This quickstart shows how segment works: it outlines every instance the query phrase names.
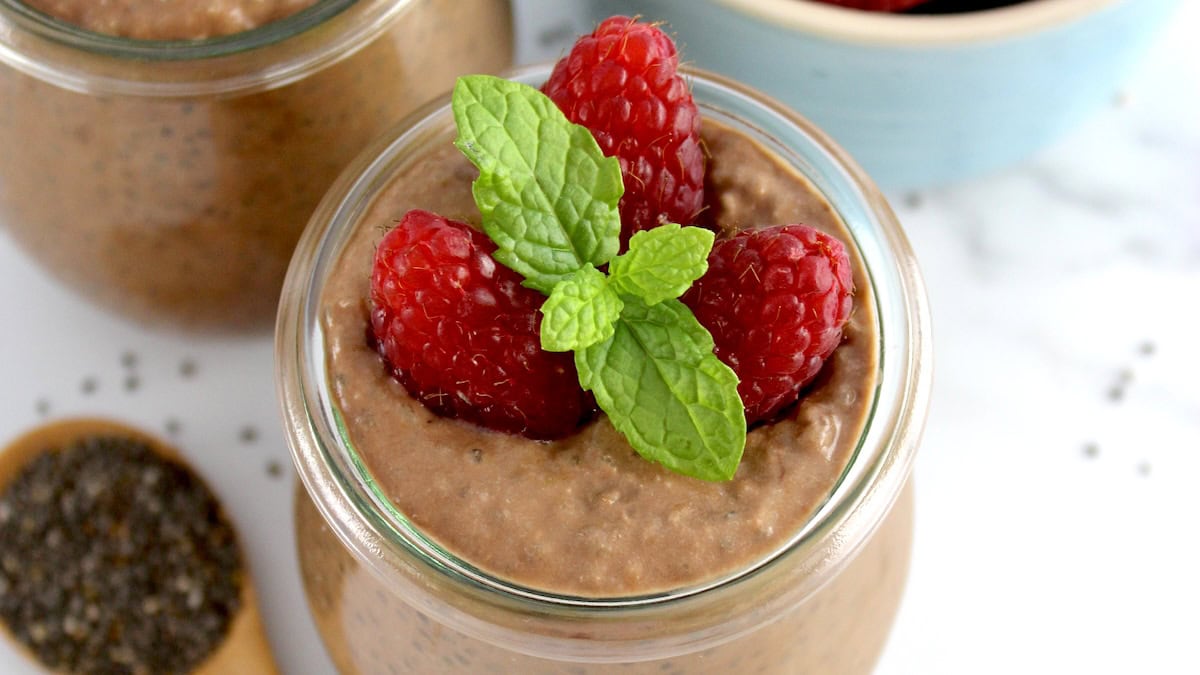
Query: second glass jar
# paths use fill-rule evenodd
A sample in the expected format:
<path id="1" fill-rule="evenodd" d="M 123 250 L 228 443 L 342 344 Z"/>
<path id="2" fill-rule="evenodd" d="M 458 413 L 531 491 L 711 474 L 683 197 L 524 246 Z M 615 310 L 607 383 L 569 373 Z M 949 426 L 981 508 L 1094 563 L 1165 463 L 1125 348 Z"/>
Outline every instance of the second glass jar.
<path id="1" fill-rule="evenodd" d="M 295 14 L 243 33 L 189 41 L 137 40 L 91 33 L 36 12 L 18 0 L 0 0 L 0 226 L 51 274 L 99 304 L 144 323 L 191 330 L 242 331 L 268 328 L 273 320 L 284 273 L 298 237 L 322 194 L 348 161 L 389 124 L 452 85 L 456 75 L 505 69 L 512 59 L 511 7 L 507 0 L 323 0 Z"/>

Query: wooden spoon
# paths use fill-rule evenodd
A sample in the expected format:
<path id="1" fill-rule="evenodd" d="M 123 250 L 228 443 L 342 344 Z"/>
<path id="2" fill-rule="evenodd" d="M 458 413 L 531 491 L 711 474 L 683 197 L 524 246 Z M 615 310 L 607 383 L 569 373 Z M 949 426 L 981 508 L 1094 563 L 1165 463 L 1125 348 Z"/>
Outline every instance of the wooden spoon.
<path id="1" fill-rule="evenodd" d="M 162 457 L 192 470 L 177 450 L 159 439 L 139 430 L 114 421 L 94 418 L 75 418 L 56 422 L 33 429 L 14 440 L 0 452 L 0 492 L 6 489 L 9 483 L 25 465 L 47 449 L 61 449 L 85 438 L 100 435 L 122 436 L 144 442 Z M 278 671 L 267 640 L 250 575 L 247 571 L 243 576 L 240 607 L 224 639 L 207 658 L 192 671 L 193 675 L 222 675 L 233 673 L 276 675 Z M 28 653 L 24 645 L 18 644 L 22 651 Z"/>

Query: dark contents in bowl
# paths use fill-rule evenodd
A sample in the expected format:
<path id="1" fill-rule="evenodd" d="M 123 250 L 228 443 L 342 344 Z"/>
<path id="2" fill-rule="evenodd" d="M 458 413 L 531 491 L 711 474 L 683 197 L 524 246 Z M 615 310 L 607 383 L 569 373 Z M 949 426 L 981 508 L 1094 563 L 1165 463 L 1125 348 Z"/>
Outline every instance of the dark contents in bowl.
<path id="1" fill-rule="evenodd" d="M 141 441 L 106 435 L 84 439 L 61 449 L 47 448 L 21 469 L 0 496 L 0 621 L 49 668 L 75 673 L 183 673 L 196 668 L 223 640 L 240 605 L 243 568 L 235 533 L 210 490 L 189 469 L 163 458 Z"/>
<path id="2" fill-rule="evenodd" d="M 928 0 L 906 11 L 907 14 L 952 14 L 986 10 L 1018 4 L 1028 0 Z"/>

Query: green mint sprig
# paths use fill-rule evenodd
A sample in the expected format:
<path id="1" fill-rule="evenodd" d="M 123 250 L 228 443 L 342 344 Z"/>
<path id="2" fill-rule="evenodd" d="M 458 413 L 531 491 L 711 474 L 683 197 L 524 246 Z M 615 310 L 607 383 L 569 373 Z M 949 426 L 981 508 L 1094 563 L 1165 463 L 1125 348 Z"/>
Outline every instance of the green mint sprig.
<path id="1" fill-rule="evenodd" d="M 620 226 L 617 203 L 624 189 L 617 158 L 604 157 L 588 129 L 569 123 L 550 99 L 526 85 L 488 76 L 475 76 L 458 79 L 451 101 L 459 135 L 454 144 L 479 168 L 480 176 L 473 184 L 473 194 L 482 216 L 483 229 L 499 248 L 493 257 L 525 277 L 525 285 L 548 294 L 558 282 L 589 263 L 598 268 L 618 252 Z"/>
<path id="2" fill-rule="evenodd" d="M 668 224 L 633 235 L 628 251 L 618 257 L 620 222 L 617 206 L 624 189 L 618 160 L 604 156 L 588 128 L 570 123 L 550 99 L 528 85 L 489 76 L 469 76 L 458 79 L 451 101 L 459 136 L 454 142 L 481 172 L 472 187 L 486 233 L 497 245 L 496 260 L 523 275 L 524 284 L 549 296 L 542 307 L 541 343 L 549 351 L 573 351 L 582 388 L 592 391 L 600 408 L 640 455 L 680 473 L 705 480 L 729 480 L 735 473 L 745 445 L 746 427 L 736 374 L 713 354 L 713 338 L 678 298 L 705 271 L 714 236 L 706 229 Z"/>

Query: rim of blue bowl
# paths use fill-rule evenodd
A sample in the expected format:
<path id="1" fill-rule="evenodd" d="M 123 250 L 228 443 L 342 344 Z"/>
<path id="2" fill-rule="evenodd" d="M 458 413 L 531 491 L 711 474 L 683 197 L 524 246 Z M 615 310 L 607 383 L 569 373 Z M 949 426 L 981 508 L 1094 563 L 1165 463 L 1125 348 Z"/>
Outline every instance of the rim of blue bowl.
<path id="1" fill-rule="evenodd" d="M 860 43 L 912 47 L 953 45 L 1017 37 L 1063 25 L 1126 0 L 1027 0 L 998 8 L 949 14 L 894 14 L 853 9 L 810 0 L 716 0 L 720 4 L 784 28 L 837 40 Z"/>

